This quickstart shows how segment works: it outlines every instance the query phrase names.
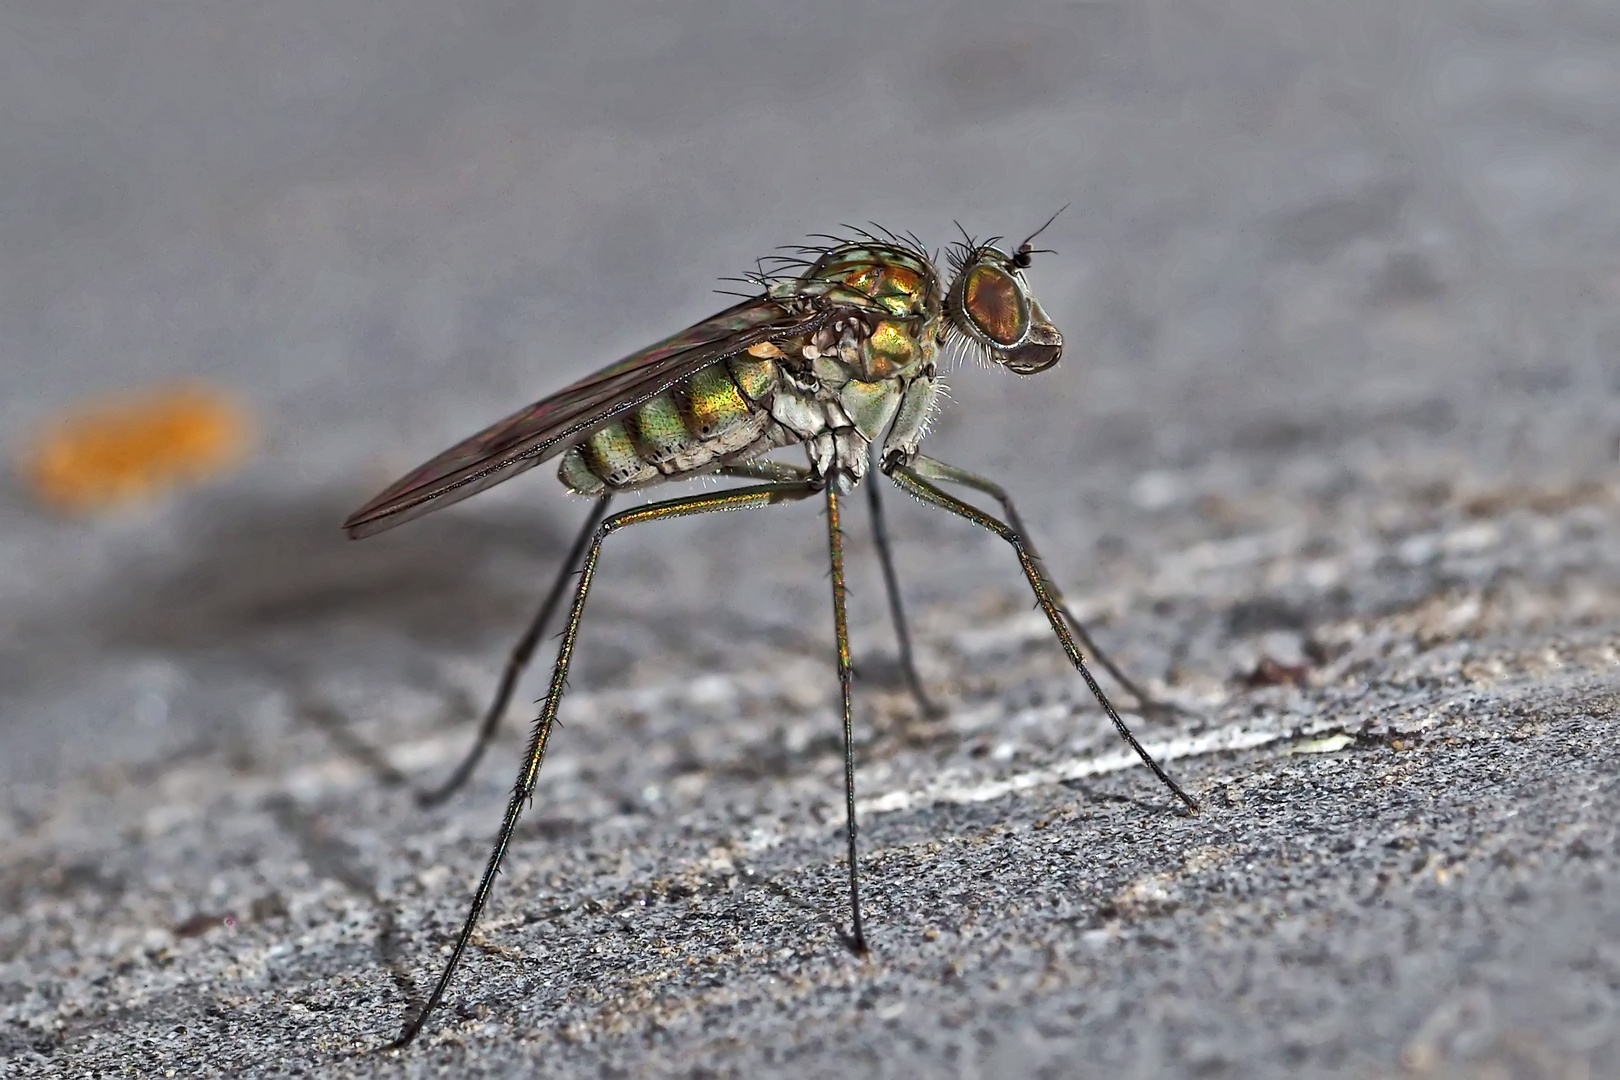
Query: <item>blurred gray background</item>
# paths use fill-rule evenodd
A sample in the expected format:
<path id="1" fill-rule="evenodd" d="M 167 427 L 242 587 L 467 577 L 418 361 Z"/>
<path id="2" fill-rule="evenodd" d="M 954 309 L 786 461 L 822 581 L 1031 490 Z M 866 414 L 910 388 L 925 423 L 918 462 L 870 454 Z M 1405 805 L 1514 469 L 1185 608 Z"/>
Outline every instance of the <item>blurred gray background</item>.
<path id="1" fill-rule="evenodd" d="M 251 401 L 264 437 L 247 467 L 194 491 L 81 521 L 47 514 L 15 478 L 0 485 L 1 1054 L 22 1072 L 377 1072 L 1052 1075 L 1617 1075 L 1614 733 L 1620 470 L 1620 10 L 1602 2 L 1177 0 L 962 4 L 397 4 L 280 0 L 248 5 L 8 0 L 0 8 L 0 424 L 9 450 L 82 397 L 199 374 Z M 923 667 L 952 715 L 925 725 L 902 695 L 863 520 L 850 530 L 875 959 L 858 963 L 837 945 L 840 801 L 822 525 L 811 506 L 631 531 L 610 547 L 540 796 L 449 1007 L 410 1056 L 345 1056 L 387 1039 L 423 991 L 495 826 L 537 673 L 472 788 L 446 810 L 416 811 L 409 795 L 446 771 L 583 512 L 543 469 L 396 534 L 349 545 L 336 522 L 395 475 L 489 421 L 724 305 L 710 290 L 780 244 L 868 220 L 944 245 L 956 228 L 1022 237 L 1067 202 L 1030 280 L 1070 343 L 1062 366 L 1036 379 L 962 369 L 928 452 L 1007 482 L 1059 580 L 1120 662 L 1187 713 L 1137 721 L 1207 806 L 1188 820 L 1124 762 L 1036 617 L 1004 546 L 897 498 L 889 500 Z M 1049 864 L 1019 845 L 1061 841 Z"/>

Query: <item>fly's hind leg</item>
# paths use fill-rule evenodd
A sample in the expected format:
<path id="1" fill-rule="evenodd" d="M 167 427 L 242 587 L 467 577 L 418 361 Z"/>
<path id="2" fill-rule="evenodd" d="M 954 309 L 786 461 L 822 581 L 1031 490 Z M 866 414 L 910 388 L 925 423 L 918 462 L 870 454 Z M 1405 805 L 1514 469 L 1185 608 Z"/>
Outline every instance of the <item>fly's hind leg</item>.
<path id="1" fill-rule="evenodd" d="M 1185 714 L 1186 710 L 1176 704 L 1157 700 L 1125 674 L 1097 644 L 1081 621 L 1071 611 L 1056 586 L 1051 585 L 1051 598 L 1083 648 L 1116 682 L 1134 698 L 1141 713 L 1149 717 Z M 1002 509 L 1007 523 L 1021 536 L 1032 557 L 1039 561 L 1028 531 L 1024 525 L 1010 497 L 1001 486 L 983 477 L 951 465 L 919 455 L 909 463 L 918 473 L 936 481 L 954 483 L 985 493 L 995 499 Z"/>
<path id="2" fill-rule="evenodd" d="M 738 489 L 669 500 L 627 510 L 606 518 L 596 527 L 579 568 L 579 579 L 565 626 L 547 695 L 532 729 L 527 749 L 498 833 L 454 945 L 422 1009 L 386 1049 L 398 1049 L 412 1042 L 442 999 L 471 938 L 490 895 L 525 805 L 532 799 L 551 731 L 554 727 L 582 619 L 587 596 L 596 571 L 602 545 L 608 535 L 628 526 L 669 518 L 760 507 L 800 500 L 819 493 L 822 485 L 814 480 L 758 484 Z"/>
<path id="3" fill-rule="evenodd" d="M 519 679 L 531 660 L 536 647 L 562 598 L 570 575 L 576 570 L 592 534 L 605 517 L 612 495 L 607 493 L 597 500 L 575 540 L 542 604 L 530 624 L 509 655 L 494 697 L 483 718 L 474 744 L 449 777 L 439 787 L 417 794 L 419 805 L 430 807 L 445 801 L 468 780 L 492 740 L 506 711 Z"/>

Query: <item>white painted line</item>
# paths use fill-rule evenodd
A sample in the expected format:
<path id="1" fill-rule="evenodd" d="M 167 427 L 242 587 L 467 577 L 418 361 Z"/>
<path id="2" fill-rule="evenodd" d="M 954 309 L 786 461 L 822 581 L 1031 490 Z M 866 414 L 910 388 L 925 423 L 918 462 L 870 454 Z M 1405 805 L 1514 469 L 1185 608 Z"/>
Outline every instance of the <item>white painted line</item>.
<path id="1" fill-rule="evenodd" d="M 856 802 L 858 814 L 895 813 L 942 803 L 967 804 L 991 801 L 1012 794 L 1083 778 L 1104 775 L 1143 766 L 1139 757 L 1127 749 L 1103 755 L 1078 757 L 994 780 L 975 780 L 946 776 L 939 781 L 917 789 L 893 791 Z M 1302 728 L 1259 729 L 1238 725 L 1196 735 L 1143 744 L 1150 754 L 1161 763 L 1218 752 L 1250 749 L 1303 736 L 1308 736 L 1340 726 L 1337 722 L 1322 721 Z"/>

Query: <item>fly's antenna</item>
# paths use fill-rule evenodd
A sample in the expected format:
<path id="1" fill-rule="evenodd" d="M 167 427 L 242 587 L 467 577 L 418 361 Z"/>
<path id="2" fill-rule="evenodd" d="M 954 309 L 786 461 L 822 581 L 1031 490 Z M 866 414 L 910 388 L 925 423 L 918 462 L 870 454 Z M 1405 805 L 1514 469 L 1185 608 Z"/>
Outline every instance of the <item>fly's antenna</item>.
<path id="1" fill-rule="evenodd" d="M 1040 253 L 1055 253 L 1054 249 L 1034 249 L 1031 242 L 1048 228 L 1056 219 L 1072 203 L 1066 203 L 1039 228 L 1022 242 L 1016 250 L 1013 257 L 1013 264 L 1021 269 L 1026 268 L 1031 264 L 1033 254 Z"/>

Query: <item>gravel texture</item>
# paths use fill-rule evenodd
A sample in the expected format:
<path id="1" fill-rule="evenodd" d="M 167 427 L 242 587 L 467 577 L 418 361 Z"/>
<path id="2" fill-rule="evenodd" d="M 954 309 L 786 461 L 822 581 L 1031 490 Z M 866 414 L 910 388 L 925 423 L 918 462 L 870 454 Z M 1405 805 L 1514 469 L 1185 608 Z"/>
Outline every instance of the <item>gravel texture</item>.
<path id="1" fill-rule="evenodd" d="M 9 1075 L 1620 1077 L 1620 147 L 1620 22 L 1610 4 L 1385 0 L 748 6 L 270 3 L 207 8 L 54 1 L 0 12 L 0 422 L 11 440 L 83 395 L 200 373 L 253 401 L 265 440 L 248 468 L 191 494 L 89 521 L 49 517 L 14 480 L 0 489 L 0 1070 Z M 439 810 L 414 805 L 461 753 L 503 658 L 585 511 L 539 472 L 383 538 L 347 544 L 336 522 L 394 474 L 516 406 L 723 305 L 705 291 L 779 244 L 868 217 L 944 244 L 952 226 L 1021 235 L 1069 201 L 1030 277 L 1071 344 L 1062 366 L 1036 379 L 963 369 L 928 451 L 1006 481 L 1073 604 L 1120 663 L 1181 711 L 1131 720 L 1204 807 L 1189 817 L 1127 756 L 1061 656 L 1000 541 L 895 496 L 888 504 L 923 671 L 948 715 L 923 721 L 903 691 L 860 503 L 849 513 L 868 956 L 843 948 L 842 787 L 823 524 L 813 504 L 625 532 L 608 547 L 554 746 L 484 922 L 444 1008 L 409 1051 L 377 1054 L 428 990 L 496 827 L 544 661 L 471 786 Z"/>

